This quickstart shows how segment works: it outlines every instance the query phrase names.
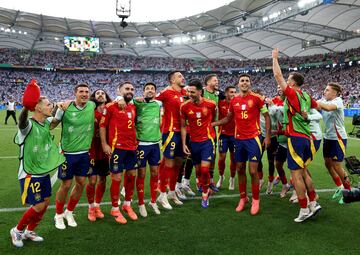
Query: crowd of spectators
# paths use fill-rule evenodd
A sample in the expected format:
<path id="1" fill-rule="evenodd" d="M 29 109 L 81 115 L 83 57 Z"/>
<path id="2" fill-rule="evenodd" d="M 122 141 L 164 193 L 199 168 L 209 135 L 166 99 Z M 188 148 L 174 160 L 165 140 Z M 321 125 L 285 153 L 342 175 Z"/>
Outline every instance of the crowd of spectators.
<path id="1" fill-rule="evenodd" d="M 138 57 L 126 55 L 90 54 L 83 54 L 71 52 L 39 51 L 20 50 L 10 49 L 0 49 L 0 64 L 7 64 L 25 66 L 30 66 L 47 67 L 56 69 L 63 68 L 93 68 L 97 69 L 108 68 L 122 69 L 141 70 L 171 70 L 176 69 L 183 70 L 226 70 L 230 68 L 259 68 L 273 65 L 270 58 L 246 60 L 241 61 L 234 59 L 196 59 L 182 58 L 148 57 Z M 292 67 L 308 63 L 324 62 L 331 61 L 337 63 L 342 63 L 352 56 L 360 57 L 360 47 L 343 52 L 332 52 L 327 54 L 323 54 L 301 57 L 285 57 L 281 59 L 281 63 Z"/>
<path id="2" fill-rule="evenodd" d="M 119 83 L 126 81 L 131 81 L 136 87 L 136 95 L 142 95 L 142 86 L 147 82 L 154 82 L 158 87 L 158 91 L 167 86 L 167 72 L 156 72 L 152 71 L 142 72 L 64 72 L 30 71 L 0 70 L 0 100 L 4 101 L 10 96 L 14 96 L 17 102 L 21 102 L 21 97 L 26 86 L 31 79 L 36 79 L 41 88 L 43 94 L 47 96 L 54 101 L 59 101 L 73 98 L 73 88 L 76 84 L 83 83 L 88 83 L 92 91 L 98 88 L 103 88 L 110 94 L 112 98 L 116 98 L 116 88 Z M 343 88 L 343 92 L 342 96 L 346 104 L 356 104 L 360 103 L 360 66 L 356 65 L 351 67 L 321 68 L 303 69 L 299 71 L 305 75 L 305 83 L 304 88 L 316 99 L 321 98 L 324 89 L 327 83 L 331 81 L 337 82 L 341 84 Z M 270 70 L 266 72 L 256 72 L 251 74 L 253 86 L 253 89 L 260 89 L 266 96 L 271 97 L 276 94 L 276 83 Z M 225 86 L 237 84 L 239 73 L 219 72 L 220 89 L 224 90 Z M 193 78 L 198 78 L 203 79 L 207 73 L 195 73 L 183 72 L 187 81 Z M 287 76 L 290 72 L 286 71 L 283 75 Z"/>

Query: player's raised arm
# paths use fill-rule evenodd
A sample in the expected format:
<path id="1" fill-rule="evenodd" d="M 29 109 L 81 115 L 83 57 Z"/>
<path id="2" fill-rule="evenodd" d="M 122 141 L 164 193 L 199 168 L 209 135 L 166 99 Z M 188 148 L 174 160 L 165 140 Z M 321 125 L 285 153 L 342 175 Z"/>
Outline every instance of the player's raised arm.
<path id="1" fill-rule="evenodd" d="M 28 125 L 29 124 L 28 119 L 28 111 L 29 111 L 28 109 L 24 107 L 21 112 L 19 118 L 19 123 L 18 125 L 20 130 L 21 130 L 25 129 Z"/>
<path id="2" fill-rule="evenodd" d="M 285 90 L 287 85 L 282 73 L 280 66 L 278 62 L 278 56 L 279 52 L 277 48 L 276 48 L 272 51 L 273 65 L 273 70 L 274 76 L 276 80 L 282 91 L 284 91 Z"/>

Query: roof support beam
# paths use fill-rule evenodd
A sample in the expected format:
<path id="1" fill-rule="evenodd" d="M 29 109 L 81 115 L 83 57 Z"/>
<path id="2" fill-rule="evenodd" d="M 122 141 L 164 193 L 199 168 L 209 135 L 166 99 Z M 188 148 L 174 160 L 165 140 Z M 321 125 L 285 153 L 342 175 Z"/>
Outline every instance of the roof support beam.
<path id="1" fill-rule="evenodd" d="M 222 48 L 223 49 L 231 52 L 237 56 L 241 58 L 241 60 L 245 60 L 248 59 L 248 58 L 236 51 L 232 49 L 231 48 L 224 45 L 219 42 L 214 41 L 212 42 L 211 43 L 216 45 Z"/>

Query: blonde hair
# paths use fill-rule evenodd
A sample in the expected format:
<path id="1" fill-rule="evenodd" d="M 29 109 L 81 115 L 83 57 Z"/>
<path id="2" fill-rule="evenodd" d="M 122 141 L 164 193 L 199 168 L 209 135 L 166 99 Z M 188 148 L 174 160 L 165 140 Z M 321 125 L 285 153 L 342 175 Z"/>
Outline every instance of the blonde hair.
<path id="1" fill-rule="evenodd" d="M 331 82 L 326 85 L 329 86 L 338 93 L 336 94 L 339 95 L 342 93 L 342 89 L 341 85 L 335 82 Z"/>

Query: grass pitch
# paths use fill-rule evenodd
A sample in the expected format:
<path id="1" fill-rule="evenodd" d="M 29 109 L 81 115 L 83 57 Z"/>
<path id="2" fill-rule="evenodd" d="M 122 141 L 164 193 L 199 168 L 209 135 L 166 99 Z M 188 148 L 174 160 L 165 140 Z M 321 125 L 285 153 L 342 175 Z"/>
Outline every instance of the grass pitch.
<path id="1" fill-rule="evenodd" d="M 292 221 L 298 215 L 299 206 L 289 203 L 288 198 L 280 199 L 278 194 L 261 196 L 261 209 L 258 216 L 250 216 L 250 205 L 243 213 L 236 213 L 235 208 L 238 201 L 238 191 L 228 191 L 228 168 L 225 174 L 227 178 L 224 183 L 224 188 L 210 199 L 210 208 L 201 209 L 199 197 L 186 201 L 182 207 L 175 207 L 172 211 L 161 210 L 162 215 L 154 215 L 148 207 L 148 216 L 145 220 L 139 216 L 139 220 L 135 222 L 128 221 L 128 225 L 118 225 L 109 214 L 110 207 L 108 203 L 102 207 L 106 217 L 91 224 L 87 219 L 87 207 L 79 206 L 75 211 L 78 228 L 69 227 L 63 231 L 57 230 L 53 224 L 54 208 L 49 208 L 36 231 L 46 239 L 42 244 L 26 241 L 23 249 L 17 249 L 11 245 L 9 230 L 18 222 L 24 211 L 20 201 L 20 188 L 17 178 L 18 158 L 18 147 L 12 142 L 17 128 L 10 119 L 8 125 L 3 125 L 4 111 L 0 111 L 0 215 L 0 254 L 119 254 L 279 254 L 360 254 L 360 237 L 359 233 L 360 219 L 360 202 L 349 205 L 339 205 L 337 201 L 331 200 L 332 192 L 319 192 L 320 202 L 323 209 L 315 218 L 300 224 Z M 334 185 L 323 164 L 321 149 L 310 168 L 316 188 L 321 190 L 333 189 Z M 347 155 L 360 156 L 360 139 L 348 139 Z M 146 198 L 149 198 L 149 178 L 146 178 Z M 59 184 L 57 181 L 53 189 L 52 205 L 54 205 L 54 196 Z M 351 130 L 351 118 L 346 118 L 347 130 Z M 267 179 L 267 164 L 264 159 L 264 179 Z M 110 202 L 108 187 L 103 202 Z M 55 138 L 59 139 L 60 129 L 54 130 Z M 86 203 L 86 198 L 84 194 L 80 203 Z M 133 205 L 137 212 L 136 195 Z M 355 184 L 360 180 L 355 175 Z M 193 178 L 192 185 L 195 191 L 195 182 Z M 281 185 L 274 190 L 280 191 Z M 290 173 L 286 170 L 288 178 Z"/>

